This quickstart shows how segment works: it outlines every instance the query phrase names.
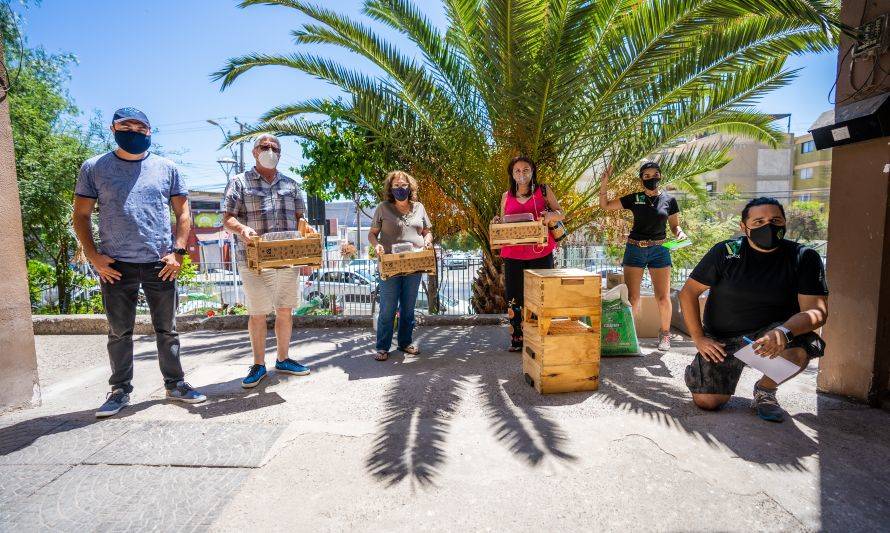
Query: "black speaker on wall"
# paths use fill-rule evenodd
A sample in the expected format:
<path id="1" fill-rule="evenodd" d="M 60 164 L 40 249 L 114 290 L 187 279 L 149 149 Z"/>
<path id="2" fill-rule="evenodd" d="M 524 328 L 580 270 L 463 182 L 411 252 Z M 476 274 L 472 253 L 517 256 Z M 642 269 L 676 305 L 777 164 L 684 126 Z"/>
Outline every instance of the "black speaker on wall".
<path id="1" fill-rule="evenodd" d="M 881 137 L 890 136 L 890 91 L 882 94 L 841 106 L 836 107 L 834 124 L 810 130 L 817 149 L 822 149 L 845 145 Z"/>

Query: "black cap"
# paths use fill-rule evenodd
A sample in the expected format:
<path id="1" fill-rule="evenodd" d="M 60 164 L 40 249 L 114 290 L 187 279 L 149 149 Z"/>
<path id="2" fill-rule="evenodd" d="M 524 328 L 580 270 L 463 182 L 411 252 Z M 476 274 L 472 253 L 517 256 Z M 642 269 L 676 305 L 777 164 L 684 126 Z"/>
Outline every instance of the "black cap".
<path id="1" fill-rule="evenodd" d="M 648 169 L 653 168 L 659 171 L 661 171 L 660 167 L 658 163 L 653 161 L 648 161 L 643 164 L 639 169 L 639 176 L 642 177 L 644 171 Z"/>
<path id="2" fill-rule="evenodd" d="M 133 107 L 123 107 L 114 112 L 113 123 L 128 120 L 135 120 L 143 123 L 146 127 L 151 128 L 150 122 L 145 114 L 141 111 Z"/>

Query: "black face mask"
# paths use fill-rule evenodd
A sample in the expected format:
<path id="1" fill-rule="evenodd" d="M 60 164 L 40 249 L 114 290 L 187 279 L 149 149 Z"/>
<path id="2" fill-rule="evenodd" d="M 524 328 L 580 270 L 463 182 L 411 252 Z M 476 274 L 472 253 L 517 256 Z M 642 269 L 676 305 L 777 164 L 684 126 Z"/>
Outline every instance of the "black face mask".
<path id="1" fill-rule="evenodd" d="M 785 226 L 781 226 L 773 224 L 768 224 L 757 228 L 749 229 L 749 237 L 754 244 L 759 248 L 766 250 L 771 250 L 777 248 L 780 242 L 784 237 L 786 230 Z"/>
<path id="2" fill-rule="evenodd" d="M 646 189 L 652 191 L 656 190 L 661 180 L 660 178 L 651 178 L 653 179 L 643 180 L 643 184 Z"/>

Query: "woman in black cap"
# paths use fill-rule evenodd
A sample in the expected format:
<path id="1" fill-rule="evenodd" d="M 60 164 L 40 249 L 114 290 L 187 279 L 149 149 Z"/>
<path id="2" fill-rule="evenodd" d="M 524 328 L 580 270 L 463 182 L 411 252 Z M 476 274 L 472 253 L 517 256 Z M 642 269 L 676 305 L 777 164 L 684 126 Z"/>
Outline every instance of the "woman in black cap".
<path id="1" fill-rule="evenodd" d="M 688 238 L 679 225 L 679 209 L 676 199 L 658 189 L 661 176 L 659 164 L 647 161 L 639 168 L 639 177 L 644 190 L 609 201 L 606 196 L 608 180 L 612 172 L 611 165 L 603 174 L 599 196 L 600 207 L 607 210 L 630 209 L 634 218 L 632 230 L 628 237 L 622 264 L 630 302 L 637 315 L 640 311 L 640 287 L 645 268 L 649 269 L 660 317 L 659 350 L 665 351 L 670 349 L 670 330 L 672 307 L 670 299 L 671 259 L 669 250 L 662 245 L 666 240 L 666 224 L 670 225 L 672 233 L 680 240 Z"/>

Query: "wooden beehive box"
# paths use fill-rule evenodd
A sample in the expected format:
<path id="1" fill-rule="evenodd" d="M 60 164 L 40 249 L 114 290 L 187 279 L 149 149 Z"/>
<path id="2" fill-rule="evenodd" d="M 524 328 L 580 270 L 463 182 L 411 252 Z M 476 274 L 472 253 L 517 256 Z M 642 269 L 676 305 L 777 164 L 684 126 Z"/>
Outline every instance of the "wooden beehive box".
<path id="1" fill-rule="evenodd" d="M 554 319 L 547 334 L 543 335 L 537 324 L 533 322 L 523 322 L 524 349 L 523 353 L 545 367 L 552 366 L 578 364 L 598 361 L 600 357 L 601 332 L 598 318 L 589 326 L 575 319 Z"/>
<path id="2" fill-rule="evenodd" d="M 248 268 L 258 273 L 267 268 L 279 268 L 293 266 L 301 266 L 320 267 L 322 263 L 322 237 L 318 234 L 310 234 L 304 238 L 269 241 L 263 241 L 261 237 L 254 237 L 246 243 L 245 255 Z"/>
<path id="3" fill-rule="evenodd" d="M 527 382 L 543 394 L 597 390 L 599 383 L 600 342 L 599 317 L 595 317 L 590 326 L 573 319 L 553 319 L 546 335 L 540 330 L 537 323 L 529 321 L 523 323 L 524 344 L 523 349 L 523 373 Z"/>
<path id="4" fill-rule="evenodd" d="M 523 372 L 526 382 L 542 394 L 560 393 L 597 390 L 599 385 L 599 373 L 600 361 L 593 361 L 584 363 L 564 365 L 543 366 L 523 352 Z"/>
<path id="5" fill-rule="evenodd" d="M 381 279 L 387 279 L 393 276 L 404 274 L 423 273 L 436 275 L 436 259 L 435 250 L 431 249 L 426 249 L 416 252 L 406 252 L 394 254 L 383 254 L 379 259 L 379 270 Z"/>
<path id="6" fill-rule="evenodd" d="M 505 246 L 516 245 L 525 245 L 534 244 L 545 245 L 548 241 L 548 228 L 542 221 L 489 224 L 489 239 L 492 250 L 496 250 Z"/>
<path id="7" fill-rule="evenodd" d="M 590 317 L 592 322 L 598 324 L 601 313 L 601 276 L 579 269 L 528 269 L 524 275 L 524 321 L 530 321 L 533 317 L 538 325 L 542 335 L 547 335 L 553 318 L 560 317 L 573 318 Z"/>

